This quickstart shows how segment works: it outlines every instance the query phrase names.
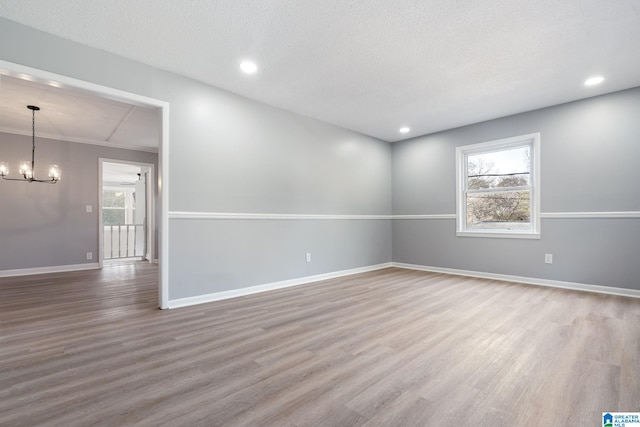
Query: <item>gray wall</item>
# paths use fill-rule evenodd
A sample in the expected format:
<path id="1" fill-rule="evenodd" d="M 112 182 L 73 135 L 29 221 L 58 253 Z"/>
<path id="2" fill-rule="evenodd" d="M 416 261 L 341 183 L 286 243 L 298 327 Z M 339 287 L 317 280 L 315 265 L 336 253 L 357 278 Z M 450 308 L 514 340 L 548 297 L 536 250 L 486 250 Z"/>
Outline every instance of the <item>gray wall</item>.
<path id="1" fill-rule="evenodd" d="M 196 212 L 343 214 L 391 214 L 391 147 L 387 143 L 294 114 L 259 104 L 194 81 L 50 35 L 0 18 L 0 39 L 15 42 L 0 44 L 1 59 L 170 102 L 170 149 L 168 154 L 169 210 Z M 170 219 L 169 224 L 169 299 L 193 296 L 304 276 L 372 265 L 391 261 L 391 220 L 288 220 L 232 221 Z M 312 262 L 299 265 L 306 252 L 312 252 Z"/>
<path id="2" fill-rule="evenodd" d="M 47 177 L 48 164 L 58 164 L 62 171 L 62 180 L 54 185 L 0 180 L 0 198 L 2 207 L 0 211 L 0 271 L 5 270 L 71 265 L 97 262 L 98 252 L 98 234 L 99 158 L 104 158 L 151 163 L 157 165 L 158 154 L 54 140 L 36 137 L 36 178 L 43 179 Z M 31 159 L 31 137 L 4 133 L 0 133 L 0 158 L 12 168 L 10 177 L 17 178 L 18 161 Z M 85 205 L 93 205 L 93 213 L 85 213 Z M 94 260 L 86 260 L 86 252 L 93 252 Z"/>
<path id="3" fill-rule="evenodd" d="M 356 215 L 382 215 L 391 213 L 391 146 L 387 143 L 311 119 L 257 103 L 190 80 L 164 74 L 158 81 L 167 89 L 162 95 L 171 100 L 170 211 L 205 212 Z M 232 220 L 172 219 L 169 224 L 170 260 L 170 299 L 174 299 L 389 262 L 391 258 L 391 220 L 338 219 L 334 220 Z M 312 263 L 305 263 L 305 252 L 312 253 Z"/>
<path id="4" fill-rule="evenodd" d="M 171 221 L 171 265 L 179 265 L 181 274 L 177 274 L 175 267 L 171 274 L 171 299 L 200 294 L 205 285 L 208 293 L 268 283 L 382 263 L 390 261 L 391 228 L 389 220 L 323 220 L 195 220 L 191 221 L 181 220 Z M 305 263 L 305 252 L 312 253 L 312 263 Z M 173 248 L 185 248 L 176 252 Z"/>
<path id="5" fill-rule="evenodd" d="M 628 90 L 468 126 L 393 144 L 393 214 L 455 214 L 455 147 L 535 132 L 541 132 L 541 212 L 640 212 L 640 189 L 638 174 L 640 163 L 640 88 Z M 393 220 L 393 258 L 396 262 L 600 285 L 640 289 L 640 219 L 551 219 L 542 217 L 540 240 L 495 239 L 470 237 L 455 237 L 455 220 Z M 544 264 L 544 253 L 554 254 L 554 264 Z"/>

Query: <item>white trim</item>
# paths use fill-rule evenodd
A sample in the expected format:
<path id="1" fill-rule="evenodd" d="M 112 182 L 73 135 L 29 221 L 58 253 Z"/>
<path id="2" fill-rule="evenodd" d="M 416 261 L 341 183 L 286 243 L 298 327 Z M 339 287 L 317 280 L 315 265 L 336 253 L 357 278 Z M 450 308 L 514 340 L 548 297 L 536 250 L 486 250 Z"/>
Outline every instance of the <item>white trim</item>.
<path id="1" fill-rule="evenodd" d="M 203 295 L 178 299 L 169 301 L 168 308 L 177 308 L 233 298 L 290 287 L 356 274 L 378 270 L 391 267 L 392 263 L 381 264 L 321 274 L 282 281 L 242 288 Z"/>
<path id="2" fill-rule="evenodd" d="M 103 189 L 104 185 L 103 178 L 103 159 L 98 157 L 98 203 L 97 207 L 98 217 L 97 221 L 98 239 L 98 246 L 97 257 L 100 267 L 104 267 L 104 237 L 103 216 L 102 208 L 103 204 Z"/>
<path id="3" fill-rule="evenodd" d="M 176 211 L 169 211 L 169 219 L 242 219 L 275 220 L 365 220 L 388 219 L 392 219 L 392 215 L 350 215 L 328 214 L 291 214 L 269 213 L 234 213 L 212 212 L 198 212 Z"/>
<path id="4" fill-rule="evenodd" d="M 160 200 L 160 223 L 159 227 L 158 244 L 159 252 L 158 257 L 158 261 L 160 273 L 159 298 L 159 305 L 161 309 L 169 309 L 169 303 L 169 208 L 169 129 L 170 117 L 169 104 L 165 103 L 162 108 L 161 112 L 162 116 L 161 125 L 161 140 L 158 163 L 159 169 L 157 176 L 157 183 Z"/>
<path id="5" fill-rule="evenodd" d="M 489 231 L 479 230 L 477 231 L 457 231 L 455 236 L 462 237 L 487 238 L 496 238 L 519 239 L 541 239 L 540 233 L 522 232 L 513 231 L 509 232 L 495 232 Z"/>
<path id="6" fill-rule="evenodd" d="M 637 298 L 640 298 L 640 290 L 578 283 L 517 276 L 508 275 L 446 268 L 426 266 L 420 265 L 392 262 L 392 267 L 430 272 L 465 276 L 504 281 L 543 286 L 574 290 L 605 294 Z"/>
<path id="7" fill-rule="evenodd" d="M 43 267 L 6 270 L 0 270 L 0 277 L 8 277 L 32 275 L 54 273 L 99 269 L 100 267 L 99 263 L 87 263 L 83 264 L 67 265 Z"/>
<path id="8" fill-rule="evenodd" d="M 316 214 L 293 214 L 271 213 L 247 213 L 213 212 L 169 211 L 169 219 L 250 219 L 273 220 L 390 220 L 438 220 L 445 219 L 449 220 L 458 218 L 455 213 L 447 214 L 418 214 L 384 215 Z M 551 212 L 539 214 L 542 219 L 611 219 L 640 218 L 640 210 L 611 212 Z M 539 238 L 540 234 L 530 233 L 525 233 L 518 235 L 511 233 L 506 236 L 502 233 L 491 233 L 483 232 L 479 235 L 474 231 L 468 231 L 458 235 L 474 235 L 474 237 L 485 237 L 489 234 L 495 234 L 495 237 Z"/>
<path id="9" fill-rule="evenodd" d="M 554 212 L 542 213 L 541 217 L 545 219 L 607 219 L 630 218 L 640 218 L 640 211 L 613 211 L 611 212 Z"/>
<path id="10" fill-rule="evenodd" d="M 161 138 L 158 161 L 160 168 L 158 175 L 158 182 L 161 210 L 160 214 L 161 228 L 159 234 L 161 247 L 159 255 L 160 273 L 158 288 L 160 308 L 168 308 L 168 190 L 169 118 L 169 102 L 113 88 L 92 83 L 82 80 L 6 61 L 0 59 L 0 75 L 7 75 L 19 78 L 28 78 L 33 81 L 49 85 L 53 83 L 58 87 L 69 87 L 79 91 L 96 95 L 109 99 L 144 107 L 158 107 L 161 112 Z"/>
<path id="11" fill-rule="evenodd" d="M 392 215 L 392 219 L 406 220 L 421 219 L 425 219 L 429 220 L 434 219 L 456 219 L 456 214 L 423 214 L 419 215 Z"/>
<path id="12" fill-rule="evenodd" d="M 88 139 L 71 137 L 60 135 L 50 134 L 38 132 L 38 138 L 42 138 L 67 142 L 78 143 L 116 148 L 136 151 L 158 153 L 158 148 L 154 147 L 135 146 Z M 28 136 L 32 136 L 32 133 L 21 130 L 3 127 L 0 127 L 0 132 L 11 134 Z"/>
<path id="13" fill-rule="evenodd" d="M 2 60 L 0 60 L 0 75 L 8 75 L 14 77 L 24 79 L 26 75 L 33 81 L 44 84 L 49 85 L 54 81 L 60 88 L 72 88 L 87 93 L 94 94 L 100 94 L 103 98 L 121 102 L 125 100 L 130 104 L 145 107 L 152 106 L 161 108 L 167 103 L 164 101 L 129 92 L 62 75 Z"/>

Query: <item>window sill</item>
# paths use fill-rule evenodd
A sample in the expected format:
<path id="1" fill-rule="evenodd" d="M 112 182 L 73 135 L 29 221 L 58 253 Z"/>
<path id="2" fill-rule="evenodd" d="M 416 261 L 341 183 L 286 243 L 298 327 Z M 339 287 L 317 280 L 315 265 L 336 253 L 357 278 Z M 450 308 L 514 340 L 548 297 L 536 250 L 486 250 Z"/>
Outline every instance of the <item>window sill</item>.
<path id="1" fill-rule="evenodd" d="M 494 232 L 476 231 L 457 231 L 455 236 L 462 237 L 472 237 L 495 238 L 522 239 L 540 239 L 541 237 L 539 232 L 500 232 L 492 231 Z"/>

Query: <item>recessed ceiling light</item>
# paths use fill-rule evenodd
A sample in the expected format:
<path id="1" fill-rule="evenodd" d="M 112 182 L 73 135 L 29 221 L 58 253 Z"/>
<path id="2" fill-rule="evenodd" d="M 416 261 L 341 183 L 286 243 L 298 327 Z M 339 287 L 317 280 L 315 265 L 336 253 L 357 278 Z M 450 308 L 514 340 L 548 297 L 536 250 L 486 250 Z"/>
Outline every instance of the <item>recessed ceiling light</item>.
<path id="1" fill-rule="evenodd" d="M 405 134 L 409 132 L 410 130 L 410 128 L 408 127 L 403 127 L 399 129 L 399 132 Z"/>
<path id="2" fill-rule="evenodd" d="M 585 85 L 590 86 L 596 85 L 599 84 L 604 81 L 604 78 L 601 76 L 595 76 L 588 79 L 584 82 Z"/>
<path id="3" fill-rule="evenodd" d="M 254 63 L 250 61 L 245 61 L 240 64 L 240 68 L 244 73 L 251 74 L 255 73 L 257 70 L 257 65 Z"/>

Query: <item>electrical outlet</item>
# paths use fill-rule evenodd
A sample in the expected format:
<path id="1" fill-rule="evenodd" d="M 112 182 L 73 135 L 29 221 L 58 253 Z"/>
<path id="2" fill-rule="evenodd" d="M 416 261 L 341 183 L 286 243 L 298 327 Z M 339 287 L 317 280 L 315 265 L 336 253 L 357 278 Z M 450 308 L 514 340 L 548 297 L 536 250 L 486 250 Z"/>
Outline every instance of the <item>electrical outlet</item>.
<path id="1" fill-rule="evenodd" d="M 87 260 L 91 260 L 93 259 L 93 255 L 92 252 L 87 252 L 86 254 L 86 258 Z"/>
<path id="2" fill-rule="evenodd" d="M 307 263 L 311 262 L 311 253 L 306 253 L 306 261 Z"/>
<path id="3" fill-rule="evenodd" d="M 545 254 L 545 263 L 548 264 L 552 264 L 553 262 L 553 255 L 551 254 Z"/>

